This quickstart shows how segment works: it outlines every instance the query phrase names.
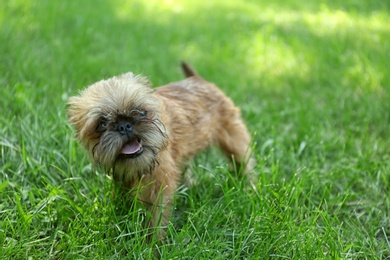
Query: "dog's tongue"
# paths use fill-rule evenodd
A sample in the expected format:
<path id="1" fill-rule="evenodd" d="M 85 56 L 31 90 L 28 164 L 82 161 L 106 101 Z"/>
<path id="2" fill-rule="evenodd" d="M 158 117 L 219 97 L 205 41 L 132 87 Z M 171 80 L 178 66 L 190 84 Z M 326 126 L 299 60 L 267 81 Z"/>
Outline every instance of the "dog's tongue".
<path id="1" fill-rule="evenodd" d="M 135 153 L 141 149 L 141 145 L 138 141 L 138 140 L 135 139 L 129 142 L 124 145 L 121 151 L 122 154 L 126 154 L 130 155 Z"/>

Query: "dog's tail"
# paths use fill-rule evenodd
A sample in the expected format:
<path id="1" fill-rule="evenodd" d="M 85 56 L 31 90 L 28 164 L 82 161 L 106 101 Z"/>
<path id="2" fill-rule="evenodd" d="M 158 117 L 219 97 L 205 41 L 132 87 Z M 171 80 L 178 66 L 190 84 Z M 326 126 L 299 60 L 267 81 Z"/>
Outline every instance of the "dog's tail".
<path id="1" fill-rule="evenodd" d="M 184 62 L 181 62 L 182 69 L 186 77 L 198 76 L 198 75 L 194 69 L 192 69 L 190 65 L 183 61 Z"/>

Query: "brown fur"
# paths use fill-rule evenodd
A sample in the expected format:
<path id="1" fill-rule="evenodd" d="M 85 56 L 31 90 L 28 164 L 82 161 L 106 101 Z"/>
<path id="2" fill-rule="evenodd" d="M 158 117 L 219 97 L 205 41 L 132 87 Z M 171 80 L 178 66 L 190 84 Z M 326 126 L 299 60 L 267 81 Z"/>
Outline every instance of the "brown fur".
<path id="1" fill-rule="evenodd" d="M 152 215 L 149 224 L 151 228 L 168 225 L 174 193 L 181 180 L 182 166 L 196 154 L 213 144 L 217 145 L 236 166 L 242 168 L 242 172 L 250 172 L 253 163 L 250 146 L 251 137 L 240 116 L 239 109 L 235 107 L 230 98 L 226 97 L 220 89 L 198 76 L 191 67 L 183 62 L 182 67 L 187 78 L 152 90 L 149 81 L 144 77 L 129 73 L 98 82 L 81 92 L 79 96 L 73 97 L 69 100 L 69 120 L 76 130 L 76 136 L 89 152 L 94 162 L 108 172 L 112 172 L 114 180 L 122 184 L 131 191 L 132 195 L 147 206 Z M 139 139 L 144 153 L 135 158 L 121 158 L 121 151 L 124 145 L 135 138 Z M 118 124 L 124 120 L 130 122 L 133 129 L 131 134 L 122 135 L 118 134 Z M 164 229 L 157 233 L 157 237 L 161 239 L 164 235 Z M 147 115 L 143 116 L 142 111 L 147 111 Z"/>

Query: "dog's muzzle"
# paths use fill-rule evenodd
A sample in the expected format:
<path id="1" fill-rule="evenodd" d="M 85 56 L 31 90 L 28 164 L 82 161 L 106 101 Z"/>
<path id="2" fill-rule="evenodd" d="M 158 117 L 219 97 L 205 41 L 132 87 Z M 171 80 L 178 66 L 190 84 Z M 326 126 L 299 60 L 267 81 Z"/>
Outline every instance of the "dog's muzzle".
<path id="1" fill-rule="evenodd" d="M 132 134 L 133 128 L 133 127 L 131 123 L 127 121 L 122 121 L 121 123 L 120 121 L 117 127 L 117 131 L 122 135 L 126 135 L 128 136 Z"/>
<path id="2" fill-rule="evenodd" d="M 125 120 L 118 123 L 117 130 L 122 136 L 126 136 L 129 140 L 122 146 L 120 157 L 129 158 L 135 158 L 141 155 L 143 152 L 142 140 L 137 138 L 133 134 L 133 128 L 132 124 L 128 121 L 125 121 Z"/>

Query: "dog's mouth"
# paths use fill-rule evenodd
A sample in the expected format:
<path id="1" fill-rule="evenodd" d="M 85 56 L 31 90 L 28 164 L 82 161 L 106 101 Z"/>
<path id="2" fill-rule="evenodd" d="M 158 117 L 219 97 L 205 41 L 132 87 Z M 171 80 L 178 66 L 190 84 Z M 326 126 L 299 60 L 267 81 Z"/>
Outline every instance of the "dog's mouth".
<path id="1" fill-rule="evenodd" d="M 125 143 L 125 144 L 122 148 L 120 153 L 120 157 L 129 158 L 135 158 L 141 155 L 143 152 L 142 140 L 138 139 L 133 139 Z"/>

